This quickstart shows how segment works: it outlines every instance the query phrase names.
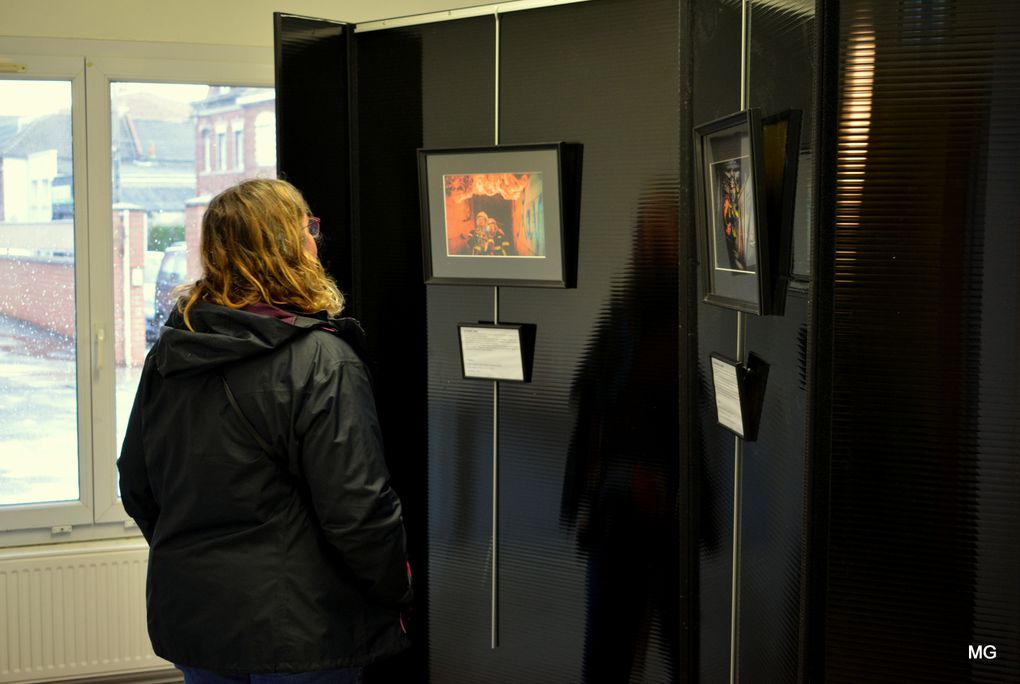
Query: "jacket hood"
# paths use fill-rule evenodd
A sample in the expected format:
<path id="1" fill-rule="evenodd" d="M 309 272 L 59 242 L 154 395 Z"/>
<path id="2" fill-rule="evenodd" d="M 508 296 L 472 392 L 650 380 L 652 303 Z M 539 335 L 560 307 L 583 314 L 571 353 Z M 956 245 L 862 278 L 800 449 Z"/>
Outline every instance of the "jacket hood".
<path id="1" fill-rule="evenodd" d="M 184 323 L 182 314 L 175 309 L 164 327 L 152 351 L 159 374 L 165 377 L 201 374 L 213 371 L 225 365 L 271 352 L 314 330 L 325 330 L 343 338 L 361 355 L 364 349 L 364 333 L 355 319 L 328 319 L 325 314 L 299 314 L 266 305 L 254 307 L 259 313 L 246 310 L 240 310 L 198 301 L 188 315 L 194 331 L 188 329 Z"/>

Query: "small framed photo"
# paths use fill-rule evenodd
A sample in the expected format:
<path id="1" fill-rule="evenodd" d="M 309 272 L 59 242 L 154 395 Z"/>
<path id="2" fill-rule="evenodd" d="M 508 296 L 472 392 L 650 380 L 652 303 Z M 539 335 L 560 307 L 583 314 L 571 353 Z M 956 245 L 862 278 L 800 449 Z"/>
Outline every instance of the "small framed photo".
<path id="1" fill-rule="evenodd" d="M 569 203 L 565 197 L 564 169 L 574 165 L 564 163 L 572 146 L 560 143 L 477 148 L 421 149 L 418 154 L 425 279 L 427 283 L 452 284 L 479 284 L 560 287 L 569 287 L 570 241 L 564 227 L 565 207 Z"/>
<path id="2" fill-rule="evenodd" d="M 482 379 L 500 381 L 530 382 L 535 340 L 535 325 L 523 324 L 460 323 L 458 327 L 461 354 L 462 374 L 465 379 Z"/>
<path id="3" fill-rule="evenodd" d="M 744 370 L 742 364 L 714 352 L 710 354 L 712 382 L 713 382 L 718 424 L 744 439 L 746 433 L 744 405 L 745 401 L 741 391 L 741 387 Z"/>
<path id="4" fill-rule="evenodd" d="M 710 355 L 711 373 L 714 390 L 718 424 L 746 441 L 753 441 L 757 439 L 764 402 L 764 395 L 770 364 L 753 352 L 749 354 L 746 363 L 741 363 L 713 351 Z"/>
<path id="5" fill-rule="evenodd" d="M 772 298 L 766 208 L 763 184 L 762 129 L 759 109 L 749 109 L 697 127 L 695 131 L 695 149 L 697 161 L 698 211 L 700 220 L 705 281 L 705 302 L 758 315 L 769 314 Z"/>

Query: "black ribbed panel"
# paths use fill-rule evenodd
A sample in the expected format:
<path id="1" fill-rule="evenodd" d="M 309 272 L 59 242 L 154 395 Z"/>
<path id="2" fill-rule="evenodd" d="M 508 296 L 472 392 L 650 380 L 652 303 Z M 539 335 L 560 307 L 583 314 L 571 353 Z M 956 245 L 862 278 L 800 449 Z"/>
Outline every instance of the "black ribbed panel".
<path id="1" fill-rule="evenodd" d="M 415 647 L 400 657 L 366 668 L 365 684 L 427 681 L 427 611 L 426 499 L 425 304 L 425 290 L 422 280 L 414 150 L 421 144 L 421 71 L 416 68 L 421 50 L 418 40 L 394 34 L 382 42 L 376 34 L 364 34 L 352 47 L 350 27 L 332 22 L 278 14 L 275 18 L 279 174 L 297 184 L 323 222 L 324 239 L 319 254 L 348 297 L 347 315 L 357 315 L 366 329 L 374 370 L 377 403 L 394 490 L 402 497 L 409 554 L 416 578 L 416 619 L 411 626 Z M 349 102 L 360 103 L 348 117 Z"/>
<path id="2" fill-rule="evenodd" d="M 787 294 L 783 316 L 747 316 L 747 351 L 761 356 L 770 366 L 758 440 L 744 443 L 739 605 L 738 673 L 740 682 L 796 682 L 801 655 L 800 627 L 804 524 L 808 377 L 809 284 L 803 280 Z M 713 352 L 736 357 L 736 311 L 700 303 L 704 286 L 699 282 L 697 294 L 697 344 L 698 384 L 693 405 L 698 433 L 694 446 L 699 474 L 699 552 L 700 682 L 726 682 L 730 672 L 730 629 L 734 436 L 718 425 L 708 355 Z M 761 108 L 764 117 L 786 109 L 800 109 L 804 117 L 798 173 L 801 179 L 793 220 L 795 249 L 802 254 L 810 249 L 813 166 L 813 132 L 815 119 L 816 27 L 813 8 L 809 3 L 751 3 L 749 106 Z M 740 109 L 741 3 L 693 0 L 694 123 L 703 123 Z"/>
<path id="3" fill-rule="evenodd" d="M 500 412 L 505 578 L 502 586 L 506 656 L 529 660 L 530 670 L 508 670 L 505 681 L 678 682 L 685 664 L 678 662 L 681 618 L 678 520 L 678 252 L 678 14 L 675 1 L 598 2 L 505 16 L 502 21 L 501 143 L 520 143 L 544 139 L 576 141 L 584 145 L 577 289 L 554 291 L 519 288 L 501 288 L 500 318 L 538 324 L 534 381 L 528 386 L 502 384 Z"/>
<path id="4" fill-rule="evenodd" d="M 348 89 L 350 26 L 341 23 L 276 13 L 274 20 L 278 176 L 291 182 L 301 190 L 314 213 L 322 219 L 325 240 L 319 257 L 345 294 L 350 294 L 353 282 L 351 264 L 350 137 L 350 121 Z M 348 304 L 351 311 L 357 310 L 356 297 Z"/>
<path id="5" fill-rule="evenodd" d="M 681 629 L 690 622 L 680 591 L 684 581 L 678 520 L 688 482 L 680 477 L 678 404 L 679 156 L 679 16 L 676 3 L 665 0 L 607 0 L 501 16 L 501 143 L 569 141 L 584 145 L 577 288 L 565 290 L 501 288 L 500 319 L 537 325 L 534 381 L 527 385 L 502 384 L 499 389 L 500 523 L 500 648 L 490 650 L 492 383 L 461 379 L 456 323 L 493 318 L 493 287 L 422 286 L 415 148 L 488 145 L 494 143 L 495 21 L 490 17 L 359 34 L 350 53 L 353 115 L 351 229 L 337 217 L 325 249 L 350 275 L 351 305 L 365 324 L 375 357 L 380 411 L 394 485 L 404 501 L 412 561 L 417 569 L 418 601 L 413 631 L 418 649 L 392 663 L 369 668 L 367 682 L 685 682 Z M 347 87 L 347 62 L 335 52 L 320 53 L 285 97 L 287 112 L 314 101 L 316 88 Z M 330 187 L 345 204 L 346 169 L 329 150 L 323 160 L 291 141 L 288 174 L 300 183 Z M 279 64 L 296 65 L 288 46 L 310 56 L 329 24 L 287 18 L 278 36 Z M 301 130 L 303 118 L 282 118 L 281 140 L 319 134 L 341 140 L 346 118 Z M 332 199 L 313 189 L 310 197 L 317 208 Z"/>
<path id="6" fill-rule="evenodd" d="M 1020 117 L 1020 11 L 1013 0 L 922 1 L 842 0 L 839 32 L 841 65 L 836 212 L 831 512 L 825 681 L 837 682 L 1020 682 L 1020 471 L 1018 465 L 1020 370 L 1018 366 L 1020 295 L 1016 274 L 1020 256 Z M 971 644 L 996 645 L 995 660 L 967 660 Z"/>
<path id="7" fill-rule="evenodd" d="M 536 324 L 537 335 L 533 383 L 499 385 L 500 527 L 500 648 L 490 650 L 490 538 L 493 383 L 462 379 L 456 323 L 493 319 L 493 287 L 445 286 L 426 287 L 428 358 L 428 616 L 429 680 L 438 684 L 462 682 L 680 682 L 680 559 L 677 384 L 678 238 L 678 9 L 668 0 L 605 0 L 515 13 L 501 16 L 501 143 L 572 141 L 584 146 L 577 289 L 500 288 L 500 321 Z M 408 205 L 416 206 L 418 188 L 405 175 L 414 165 L 410 130 L 418 128 L 423 147 L 490 145 L 494 136 L 494 18 L 487 17 L 358 35 L 360 236 L 378 231 L 377 254 L 392 231 L 418 230 Z M 391 90 L 414 88 L 418 106 Z M 412 325 L 393 342 L 414 345 Z M 398 287 L 389 301 L 375 300 L 385 317 Z M 364 256 L 361 281 L 368 280 L 370 259 Z M 421 266 L 408 267 L 418 279 Z"/>
<path id="8" fill-rule="evenodd" d="M 698 288 L 683 294 L 690 298 L 696 317 L 696 340 L 689 352 L 694 355 L 697 366 L 696 390 L 689 405 L 682 406 L 680 410 L 692 412 L 695 432 L 692 447 L 697 475 L 698 515 L 696 530 L 699 556 L 697 604 L 698 628 L 698 681 L 708 684 L 728 681 L 729 658 L 733 467 L 734 436 L 717 425 L 707 354 L 715 350 L 731 357 L 735 353 L 736 313 L 701 303 L 703 293 L 700 270 L 700 253 L 695 253 L 687 267 L 697 272 Z M 693 31 L 691 48 L 693 64 L 693 122 L 698 125 L 740 109 L 740 1 L 693 0 Z M 693 217 L 686 230 L 696 233 Z M 694 166 L 693 157 L 684 163 Z M 700 238 L 694 243 L 700 248 Z"/>
<path id="9" fill-rule="evenodd" d="M 421 41 L 414 34 L 371 33 L 357 34 L 353 54 L 354 73 L 352 101 L 356 103 L 353 180 L 355 293 L 360 317 L 377 361 L 375 372 L 378 405 L 394 489 L 401 496 L 410 557 L 415 579 L 415 613 L 411 628 L 413 650 L 396 660 L 376 665 L 367 672 L 366 683 L 427 682 L 427 605 L 428 601 L 426 411 L 425 288 L 422 281 L 421 240 L 418 219 L 415 150 L 422 140 L 422 71 L 417 67 L 422 51 Z"/>
<path id="10" fill-rule="evenodd" d="M 796 682 L 800 663 L 801 573 L 804 550 L 805 469 L 808 415 L 808 333 L 811 308 L 807 294 L 808 282 L 794 282 L 788 292 L 782 316 L 748 316 L 747 348 L 770 363 L 765 402 L 757 441 L 745 443 L 744 458 L 741 593 L 740 598 L 739 673 L 742 684 Z M 783 4 L 751 2 L 749 104 L 762 109 L 763 116 L 787 109 L 800 109 L 803 118 L 797 169 L 799 191 L 794 204 L 792 250 L 801 255 L 810 250 L 813 176 L 817 31 L 813 4 L 805 2 Z"/>
<path id="11" fill-rule="evenodd" d="M 491 318 L 492 295 L 489 287 L 427 287 L 428 516 L 429 564 L 429 682 L 498 681 L 496 673 L 489 675 L 489 550 L 492 423 L 492 389 L 488 383 L 462 381 L 456 323 Z M 480 18 L 407 29 L 421 40 L 423 145 L 427 147 L 481 146 L 492 144 L 494 113 L 494 29 L 492 19 Z"/>

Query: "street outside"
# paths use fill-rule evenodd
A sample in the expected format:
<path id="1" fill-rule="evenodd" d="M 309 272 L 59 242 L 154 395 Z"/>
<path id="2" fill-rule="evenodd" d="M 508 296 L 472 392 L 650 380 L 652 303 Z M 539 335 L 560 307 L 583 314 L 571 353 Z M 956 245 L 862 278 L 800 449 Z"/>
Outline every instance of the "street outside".
<path id="1" fill-rule="evenodd" d="M 9 317 L 0 316 L 0 506 L 77 500 L 79 496 L 78 460 L 77 401 L 74 340 Z M 118 368 L 116 374 L 117 452 L 121 443 L 140 374 L 140 368 Z M 91 448 L 85 448 L 85 458 L 90 458 Z M 102 456 L 114 460 L 117 453 Z"/>

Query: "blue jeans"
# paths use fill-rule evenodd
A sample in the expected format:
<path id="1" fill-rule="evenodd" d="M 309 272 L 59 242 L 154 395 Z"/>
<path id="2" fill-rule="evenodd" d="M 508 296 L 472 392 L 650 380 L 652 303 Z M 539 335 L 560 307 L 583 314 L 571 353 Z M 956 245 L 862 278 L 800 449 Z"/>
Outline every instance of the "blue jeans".
<path id="1" fill-rule="evenodd" d="M 280 673 L 241 675 L 222 675 L 206 670 L 177 665 L 183 673 L 186 684 L 359 684 L 362 668 L 350 668 L 300 673 Z"/>

